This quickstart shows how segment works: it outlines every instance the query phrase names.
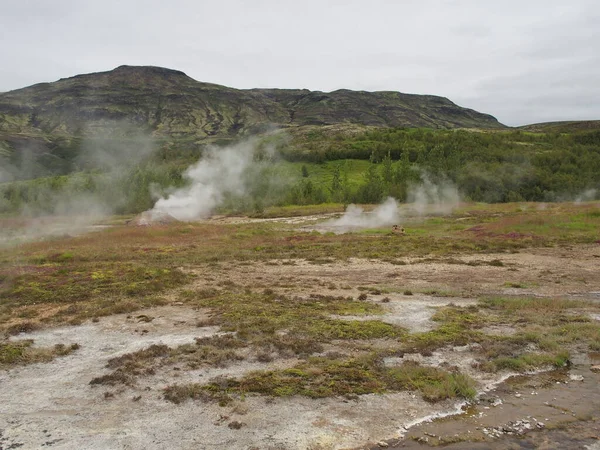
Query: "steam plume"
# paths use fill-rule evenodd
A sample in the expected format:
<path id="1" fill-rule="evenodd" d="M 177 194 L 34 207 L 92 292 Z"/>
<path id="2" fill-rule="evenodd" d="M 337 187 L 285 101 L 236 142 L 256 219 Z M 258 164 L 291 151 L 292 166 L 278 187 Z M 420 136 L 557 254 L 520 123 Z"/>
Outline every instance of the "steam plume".
<path id="1" fill-rule="evenodd" d="M 598 190 L 594 189 L 589 189 L 579 194 L 575 199 L 575 204 L 579 204 L 583 202 L 590 201 L 597 199 L 599 194 Z"/>
<path id="2" fill-rule="evenodd" d="M 41 180 L 35 201 L 24 203 L 19 210 L 19 222 L 24 224 L 15 228 L 0 230 L 0 245 L 15 244 L 25 241 L 38 239 L 50 236 L 70 235 L 89 230 L 89 226 L 100 219 L 115 213 L 123 204 L 126 197 L 119 189 L 121 181 L 127 177 L 131 168 L 143 161 L 153 153 L 156 147 L 151 137 L 134 129 L 129 124 L 118 124 L 116 136 L 97 136 L 85 139 L 74 162 L 75 169 L 101 171 L 93 175 L 84 173 L 72 174 L 58 188 L 54 186 L 51 178 Z M 27 157 L 20 167 L 7 166 L 0 170 L 0 181 L 26 180 L 31 177 L 33 162 L 29 163 Z M 34 155 L 36 148 L 24 148 L 20 150 L 26 155 Z M 9 208 L 8 201 L 4 200 L 4 204 L 0 202 L 0 208 Z M 14 181 L 18 183 L 28 181 Z"/>
<path id="3" fill-rule="evenodd" d="M 422 173 L 421 178 L 422 182 L 417 185 L 413 185 L 409 190 L 407 197 L 408 202 L 412 204 L 418 215 L 431 214 L 447 214 L 457 207 L 460 201 L 460 196 L 456 187 L 450 180 L 443 179 L 435 184 L 427 173 Z"/>
<path id="4" fill-rule="evenodd" d="M 381 227 L 396 224 L 400 219 L 398 204 L 394 198 L 388 197 L 383 203 L 370 212 L 365 212 L 364 209 L 356 205 L 349 205 L 346 210 L 343 216 L 337 219 L 326 222 L 324 225 L 330 227 L 335 227 L 343 232 L 355 229 Z"/>
<path id="5" fill-rule="evenodd" d="M 184 177 L 189 182 L 188 186 L 176 190 L 159 199 L 155 204 L 151 212 L 166 213 L 180 220 L 186 221 L 208 217 L 225 199 L 227 195 L 243 195 L 247 190 L 250 182 L 249 177 L 252 167 L 255 163 L 257 140 L 250 140 L 223 148 L 212 147 L 208 149 L 202 159 L 185 171 Z M 269 154 L 273 151 L 267 148 Z"/>
<path id="6" fill-rule="evenodd" d="M 420 216 L 427 214 L 449 214 L 459 203 L 460 197 L 456 186 L 448 180 L 444 179 L 435 184 L 427 173 L 421 173 L 421 183 L 410 187 L 407 197 L 413 210 Z M 370 212 L 365 212 L 361 207 L 349 204 L 343 216 L 338 219 L 327 221 L 322 225 L 327 229 L 333 228 L 337 231 L 342 233 L 357 229 L 384 227 L 401 223 L 404 215 L 395 199 L 389 196 L 385 201 Z"/>

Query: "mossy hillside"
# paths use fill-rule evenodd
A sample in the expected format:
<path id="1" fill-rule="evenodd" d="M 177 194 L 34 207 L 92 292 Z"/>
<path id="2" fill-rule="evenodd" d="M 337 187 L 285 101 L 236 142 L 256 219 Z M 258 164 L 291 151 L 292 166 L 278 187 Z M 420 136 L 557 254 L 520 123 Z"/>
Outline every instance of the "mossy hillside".
<path id="1" fill-rule="evenodd" d="M 0 95 L 0 112 L 30 114 L 32 125 L 48 133 L 62 126 L 71 132 L 79 130 L 84 124 L 93 129 L 114 125 L 116 121 L 125 121 L 171 135 L 194 133 L 199 137 L 219 135 L 225 136 L 254 129 L 258 130 L 272 124 L 316 124 L 353 123 L 383 126 L 431 126 L 435 128 L 481 126 L 502 127 L 493 117 L 460 107 L 442 97 L 404 94 L 396 92 L 359 92 L 340 90 L 328 93 L 306 91 L 261 89 L 239 90 L 214 84 L 198 82 L 179 71 L 156 67 L 122 66 L 107 72 L 81 75 L 51 83 L 43 83 Z"/>

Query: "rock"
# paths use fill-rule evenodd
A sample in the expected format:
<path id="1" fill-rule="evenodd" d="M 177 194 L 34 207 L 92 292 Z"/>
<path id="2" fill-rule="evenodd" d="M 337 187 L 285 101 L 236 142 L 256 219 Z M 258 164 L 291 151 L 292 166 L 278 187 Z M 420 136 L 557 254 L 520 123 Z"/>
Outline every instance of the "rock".
<path id="1" fill-rule="evenodd" d="M 571 381 L 583 381 L 584 379 L 585 378 L 581 375 L 575 374 L 570 374 L 569 377 Z"/>
<path id="2" fill-rule="evenodd" d="M 600 365 L 592 365 L 590 368 L 591 371 L 596 372 L 600 372 Z"/>
<path id="3" fill-rule="evenodd" d="M 383 441 L 380 442 L 379 441 L 377 445 L 382 448 L 386 448 L 390 446 L 389 445 L 387 442 Z"/>
<path id="4" fill-rule="evenodd" d="M 141 322 L 148 323 L 154 320 L 154 317 L 145 315 L 138 315 L 136 318 L 138 322 Z"/>
<path id="5" fill-rule="evenodd" d="M 521 398 L 522 396 L 522 394 L 518 393 L 516 393 L 515 396 L 517 398 Z"/>
<path id="6" fill-rule="evenodd" d="M 396 235 L 403 236 L 405 235 L 405 231 L 404 227 L 401 227 L 397 225 L 393 225 L 392 228 L 392 233 Z"/>
<path id="7" fill-rule="evenodd" d="M 228 424 L 228 428 L 238 430 L 242 428 L 245 424 L 242 422 L 237 421 L 233 421 Z"/>
<path id="8" fill-rule="evenodd" d="M 496 398 L 491 402 L 491 406 L 495 407 L 503 404 L 502 400 L 500 398 Z"/>
<path id="9" fill-rule="evenodd" d="M 223 415 L 220 414 L 218 418 L 214 423 L 214 425 L 219 426 L 224 422 L 229 419 L 229 416 Z"/>

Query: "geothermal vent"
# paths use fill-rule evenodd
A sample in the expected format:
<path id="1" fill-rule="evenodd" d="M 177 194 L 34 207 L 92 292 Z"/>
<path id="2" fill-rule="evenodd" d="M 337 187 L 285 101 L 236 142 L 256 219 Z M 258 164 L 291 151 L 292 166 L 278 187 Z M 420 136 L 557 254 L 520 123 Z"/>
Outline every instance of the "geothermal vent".
<path id="1" fill-rule="evenodd" d="M 160 211 L 150 210 L 142 213 L 136 216 L 128 222 L 128 225 L 133 226 L 143 226 L 162 225 L 166 225 L 174 223 L 181 222 L 179 220 L 167 213 Z"/>

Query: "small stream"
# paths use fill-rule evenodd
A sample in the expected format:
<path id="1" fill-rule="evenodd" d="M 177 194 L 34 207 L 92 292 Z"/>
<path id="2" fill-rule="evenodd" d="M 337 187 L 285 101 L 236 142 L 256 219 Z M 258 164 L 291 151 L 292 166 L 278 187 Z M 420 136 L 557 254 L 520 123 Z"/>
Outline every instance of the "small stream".
<path id="1" fill-rule="evenodd" d="M 575 356 L 569 369 L 512 377 L 491 391 L 481 395 L 477 402 L 466 407 L 462 414 L 447 417 L 420 424 L 408 430 L 403 440 L 387 442 L 390 449 L 425 449 L 436 445 L 449 449 L 481 450 L 486 449 L 600 449 L 600 372 L 591 370 L 592 366 L 600 364 L 600 353 L 580 353 Z M 376 450 L 382 446 L 373 446 Z"/>

